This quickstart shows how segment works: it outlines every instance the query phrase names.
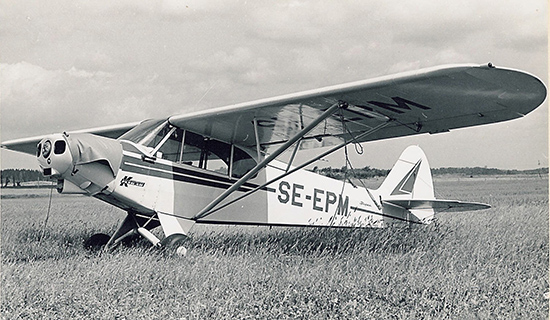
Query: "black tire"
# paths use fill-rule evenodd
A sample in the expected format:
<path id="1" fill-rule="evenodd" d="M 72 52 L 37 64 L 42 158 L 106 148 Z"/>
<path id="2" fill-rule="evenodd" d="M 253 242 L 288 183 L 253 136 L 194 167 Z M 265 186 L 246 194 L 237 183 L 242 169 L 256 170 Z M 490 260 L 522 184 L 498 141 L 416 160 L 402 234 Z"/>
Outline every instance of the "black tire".
<path id="1" fill-rule="evenodd" d="M 185 256 L 187 251 L 186 247 L 189 242 L 189 238 L 185 235 L 181 234 L 173 234 L 163 239 L 160 243 L 160 248 L 166 253 L 171 255 L 176 254 L 181 256 Z"/>
<path id="2" fill-rule="evenodd" d="M 93 235 L 86 240 L 84 242 L 84 248 L 89 250 L 92 251 L 96 251 L 100 250 L 107 244 L 111 237 L 109 235 L 101 233 L 98 233 Z"/>

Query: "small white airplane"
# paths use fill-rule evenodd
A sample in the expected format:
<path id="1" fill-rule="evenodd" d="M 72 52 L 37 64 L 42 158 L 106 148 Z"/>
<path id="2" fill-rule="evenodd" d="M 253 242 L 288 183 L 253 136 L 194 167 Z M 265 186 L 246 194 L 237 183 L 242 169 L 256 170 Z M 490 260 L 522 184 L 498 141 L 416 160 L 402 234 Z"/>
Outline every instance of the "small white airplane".
<path id="1" fill-rule="evenodd" d="M 58 179 L 57 189 L 60 193 L 89 195 L 125 210 L 127 215 L 113 235 L 95 234 L 86 241 L 87 247 L 112 248 L 128 237 L 141 235 L 157 247 L 184 254 L 187 235 L 196 223 L 291 226 L 365 227 L 383 227 L 396 223 L 429 224 L 437 212 L 475 210 L 489 208 L 485 204 L 435 199 L 430 167 L 422 150 L 414 145 L 406 149 L 379 188 L 372 190 L 318 175 L 303 168 L 349 144 L 418 134 L 447 132 L 451 129 L 488 124 L 522 117 L 542 104 L 546 98 L 546 87 L 537 77 L 520 71 L 488 65 L 449 65 L 345 84 L 197 112 L 135 123 L 7 141 L 1 147 L 35 155 L 44 175 Z M 297 150 L 328 147 L 303 164 L 292 166 Z M 162 226 L 165 237 L 161 240 L 150 230 Z M 287 164 L 277 160 L 285 150 L 290 158 Z"/>

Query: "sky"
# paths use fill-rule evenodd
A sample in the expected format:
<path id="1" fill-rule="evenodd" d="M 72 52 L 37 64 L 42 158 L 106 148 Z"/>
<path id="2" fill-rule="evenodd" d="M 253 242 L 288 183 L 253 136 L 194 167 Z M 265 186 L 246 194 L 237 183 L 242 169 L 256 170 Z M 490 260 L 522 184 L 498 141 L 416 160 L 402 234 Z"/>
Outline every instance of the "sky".
<path id="1" fill-rule="evenodd" d="M 0 133 L 3 140 L 158 118 L 284 94 L 445 64 L 463 63 L 492 64 L 527 71 L 548 83 L 548 15 L 547 0 L 510 1 L 502 0 L 432 1 L 294 1 L 160 0 L 84 1 L 76 0 L 32 1 L 0 0 Z M 505 169 L 530 169 L 548 165 L 548 102 L 542 106 L 523 118 L 508 122 L 458 130 L 432 136 L 424 135 L 366 143 L 361 157 L 351 147 L 350 154 L 354 167 L 390 168 L 407 145 L 421 145 L 433 167 L 463 167 L 484 166 Z M 39 168 L 33 157 L 2 150 L 1 168 Z M 317 165 L 339 167 L 344 165 L 342 152 L 323 160 Z"/>

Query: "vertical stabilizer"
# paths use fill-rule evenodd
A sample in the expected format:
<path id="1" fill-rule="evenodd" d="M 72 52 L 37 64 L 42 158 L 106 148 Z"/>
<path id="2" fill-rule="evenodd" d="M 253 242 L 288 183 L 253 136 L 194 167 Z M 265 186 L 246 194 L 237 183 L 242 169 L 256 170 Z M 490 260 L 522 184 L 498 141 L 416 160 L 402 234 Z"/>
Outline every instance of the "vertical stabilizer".
<path id="1" fill-rule="evenodd" d="M 416 146 L 408 146 L 403 152 L 378 190 L 379 195 L 385 200 L 394 199 L 406 200 L 411 199 L 434 199 L 434 191 L 431 173 L 428 161 L 424 153 L 420 147 Z"/>
<path id="2" fill-rule="evenodd" d="M 387 216 L 396 217 L 397 220 L 426 223 L 429 223 L 434 214 L 434 210 L 430 208 L 424 209 L 412 209 L 408 210 L 402 207 L 393 205 L 387 202 L 393 200 L 414 200 L 416 199 L 429 200 L 435 199 L 432 177 L 429 164 L 426 156 L 420 147 L 416 146 L 408 146 L 403 152 L 380 187 L 376 192 L 383 201 L 383 211 Z"/>

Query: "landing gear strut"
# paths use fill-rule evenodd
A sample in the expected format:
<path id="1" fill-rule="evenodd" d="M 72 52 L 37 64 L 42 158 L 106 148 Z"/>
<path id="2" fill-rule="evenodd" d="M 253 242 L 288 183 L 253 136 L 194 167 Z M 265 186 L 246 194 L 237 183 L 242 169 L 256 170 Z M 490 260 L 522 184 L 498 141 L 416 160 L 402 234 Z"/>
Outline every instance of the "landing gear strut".
<path id="1" fill-rule="evenodd" d="M 84 242 L 84 247 L 93 251 L 103 249 L 107 251 L 115 247 L 120 243 L 129 244 L 135 242 L 136 238 L 139 238 L 142 233 L 138 231 L 144 230 L 150 234 L 149 230 L 150 230 L 160 225 L 159 219 L 155 219 L 156 215 L 151 217 L 145 217 L 139 216 L 129 211 L 127 215 L 118 228 L 112 236 L 102 233 L 94 234 Z"/>
<path id="2" fill-rule="evenodd" d="M 130 243 L 138 237 L 142 237 L 146 239 L 155 247 L 160 249 L 165 253 L 185 256 L 187 252 L 186 246 L 190 240 L 186 235 L 179 233 L 172 234 L 160 241 L 150 230 L 160 225 L 160 222 L 156 214 L 151 216 L 145 216 L 136 214 L 129 211 L 126 217 L 119 226 L 115 233 L 111 236 L 102 233 L 94 234 L 84 242 L 84 247 L 92 251 L 97 251 L 102 249 L 107 251 L 115 247 L 121 243 Z"/>

